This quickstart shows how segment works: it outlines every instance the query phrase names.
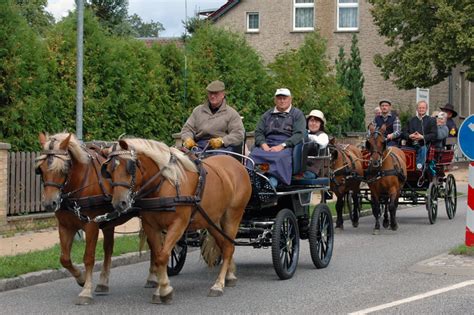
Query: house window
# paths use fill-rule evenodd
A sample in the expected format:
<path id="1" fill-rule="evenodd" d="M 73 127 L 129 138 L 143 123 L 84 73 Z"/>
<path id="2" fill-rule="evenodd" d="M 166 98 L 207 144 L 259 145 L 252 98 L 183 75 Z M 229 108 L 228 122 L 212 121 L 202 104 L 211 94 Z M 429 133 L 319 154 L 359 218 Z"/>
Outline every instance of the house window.
<path id="1" fill-rule="evenodd" d="M 259 30 L 259 13 L 257 12 L 250 12 L 252 13 L 247 13 L 247 32 L 258 32 Z"/>
<path id="2" fill-rule="evenodd" d="M 314 0 L 294 0 L 294 30 L 299 30 L 305 31 L 314 30 Z"/>
<path id="3" fill-rule="evenodd" d="M 337 28 L 340 31 L 357 31 L 358 27 L 359 5 L 358 0 L 336 0 L 338 5 L 337 14 L 337 19 L 338 23 Z"/>

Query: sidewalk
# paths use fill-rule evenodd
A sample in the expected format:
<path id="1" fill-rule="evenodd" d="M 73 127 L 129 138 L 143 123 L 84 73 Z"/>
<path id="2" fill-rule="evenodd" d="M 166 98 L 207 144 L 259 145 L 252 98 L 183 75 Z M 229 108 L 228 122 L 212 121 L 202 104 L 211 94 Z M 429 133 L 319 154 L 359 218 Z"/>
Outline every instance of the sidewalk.
<path id="1" fill-rule="evenodd" d="M 28 232 L 9 237 L 0 237 L 0 256 L 10 256 L 22 253 L 50 248 L 59 243 L 59 235 L 56 227 L 44 231 Z M 115 228 L 116 235 L 119 236 L 123 233 L 127 233 L 138 232 L 140 228 L 140 222 L 138 218 L 134 218 L 126 223 Z M 102 232 L 100 232 L 99 237 L 102 238 Z"/>

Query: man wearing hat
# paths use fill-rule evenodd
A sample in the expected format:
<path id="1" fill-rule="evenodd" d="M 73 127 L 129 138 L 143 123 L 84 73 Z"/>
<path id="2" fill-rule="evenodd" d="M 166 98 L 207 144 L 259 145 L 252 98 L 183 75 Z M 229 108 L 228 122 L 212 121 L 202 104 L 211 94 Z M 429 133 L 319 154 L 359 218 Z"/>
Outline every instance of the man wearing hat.
<path id="1" fill-rule="evenodd" d="M 257 125 L 255 132 L 255 147 L 249 155 L 254 160 L 256 164 L 269 163 L 269 173 L 272 185 L 275 186 L 280 182 L 289 185 L 291 181 L 292 171 L 292 148 L 303 140 L 306 123 L 305 117 L 302 111 L 292 106 L 292 99 L 290 90 L 286 88 L 280 88 L 276 90 L 274 99 L 275 107 L 264 113 Z"/>
<path id="2" fill-rule="evenodd" d="M 185 147 L 189 149 L 194 147 L 198 147 L 202 150 L 208 145 L 214 149 L 223 149 L 229 151 L 233 151 L 233 147 L 239 146 L 243 143 L 245 131 L 242 120 L 238 112 L 226 103 L 225 94 L 225 84 L 221 81 L 217 80 L 212 82 L 206 87 L 208 98 L 206 102 L 196 107 L 186 122 L 181 131 L 181 138 Z"/>
<path id="3" fill-rule="evenodd" d="M 453 119 L 457 116 L 457 112 L 454 109 L 453 105 L 448 103 L 443 107 L 440 107 L 441 110 L 447 114 L 447 119 L 446 126 L 448 127 L 449 131 L 449 137 L 457 137 L 458 133 L 458 129 Z"/>
<path id="4" fill-rule="evenodd" d="M 399 119 L 392 110 L 392 105 L 390 101 L 386 99 L 384 99 L 379 102 L 379 106 L 381 111 L 381 115 L 375 117 L 372 123 L 378 130 L 384 123 L 386 126 L 386 130 L 384 135 L 387 140 L 387 146 L 393 146 L 398 144 L 398 139 L 401 134 L 401 123 Z"/>

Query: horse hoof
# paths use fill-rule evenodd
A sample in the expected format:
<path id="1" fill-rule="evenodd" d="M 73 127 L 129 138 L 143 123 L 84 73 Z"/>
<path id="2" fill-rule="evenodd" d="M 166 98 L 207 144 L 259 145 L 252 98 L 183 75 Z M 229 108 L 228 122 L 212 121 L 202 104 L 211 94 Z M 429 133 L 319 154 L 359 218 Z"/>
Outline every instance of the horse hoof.
<path id="1" fill-rule="evenodd" d="M 76 279 L 77 284 L 81 287 L 84 287 L 85 283 L 85 281 L 77 280 Z"/>
<path id="2" fill-rule="evenodd" d="M 386 220 L 383 221 L 383 226 L 384 228 L 388 228 L 389 226 L 389 221 L 388 220 L 384 221 Z"/>
<path id="3" fill-rule="evenodd" d="M 95 289 L 95 293 L 100 294 L 107 294 L 109 291 L 109 287 L 105 285 L 99 284 L 98 284 Z"/>
<path id="4" fill-rule="evenodd" d="M 221 289 L 217 289 L 211 288 L 208 294 L 209 297 L 218 297 L 223 295 L 223 290 Z"/>
<path id="5" fill-rule="evenodd" d="M 379 235 L 380 231 L 380 229 L 374 229 L 372 234 L 375 235 Z"/>
<path id="6" fill-rule="evenodd" d="M 159 295 L 153 295 L 151 303 L 154 304 L 161 304 L 161 300 Z"/>
<path id="7" fill-rule="evenodd" d="M 357 228 L 359 226 L 359 222 L 358 221 L 356 222 L 352 222 L 352 226 L 355 228 Z"/>
<path id="8" fill-rule="evenodd" d="M 148 280 L 145 285 L 144 287 L 147 288 L 156 288 L 158 287 L 158 283 L 157 282 Z"/>
<path id="9" fill-rule="evenodd" d="M 238 279 L 226 279 L 225 282 L 225 286 L 228 287 L 235 287 L 237 283 Z"/>
<path id="10" fill-rule="evenodd" d="M 164 296 L 160 296 L 160 301 L 164 304 L 171 304 L 173 297 L 173 291 L 170 292 L 170 293 Z"/>
<path id="11" fill-rule="evenodd" d="M 88 305 L 93 303 L 93 299 L 90 297 L 80 296 L 76 299 L 75 304 L 78 305 Z"/>
<path id="12" fill-rule="evenodd" d="M 395 225 L 391 225 L 391 230 L 396 231 L 398 230 L 398 224 L 393 224 Z"/>

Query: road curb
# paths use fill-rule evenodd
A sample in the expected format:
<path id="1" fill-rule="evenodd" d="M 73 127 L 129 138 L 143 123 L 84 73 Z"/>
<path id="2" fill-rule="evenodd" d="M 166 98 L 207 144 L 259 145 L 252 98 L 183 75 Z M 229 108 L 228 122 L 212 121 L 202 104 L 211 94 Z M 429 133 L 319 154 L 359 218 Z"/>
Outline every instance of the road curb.
<path id="1" fill-rule="evenodd" d="M 17 289 L 42 283 L 48 282 L 71 277 L 73 276 L 65 269 L 63 268 L 58 270 L 47 270 L 34 272 L 25 274 L 18 277 L 0 280 L 0 292 L 8 291 Z M 141 254 L 137 252 L 124 254 L 116 257 L 112 257 L 112 268 L 120 266 L 132 264 L 150 260 L 149 250 L 147 252 Z M 99 271 L 102 267 L 102 261 L 95 263 L 94 272 Z M 84 269 L 84 265 L 82 263 L 78 268 Z"/>

